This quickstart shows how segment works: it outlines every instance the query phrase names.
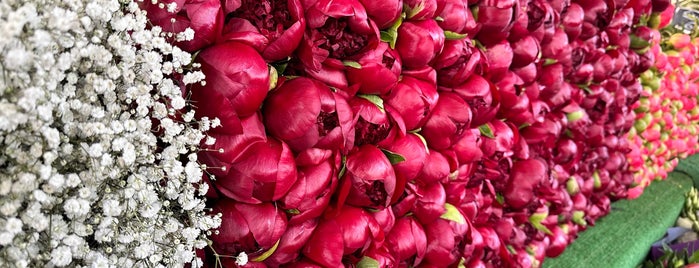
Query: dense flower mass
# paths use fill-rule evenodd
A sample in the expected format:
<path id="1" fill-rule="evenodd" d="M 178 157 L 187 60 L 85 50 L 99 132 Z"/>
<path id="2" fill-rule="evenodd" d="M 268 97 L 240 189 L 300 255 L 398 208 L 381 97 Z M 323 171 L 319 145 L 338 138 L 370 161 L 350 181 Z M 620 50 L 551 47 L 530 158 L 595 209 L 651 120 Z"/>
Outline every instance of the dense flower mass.
<path id="1" fill-rule="evenodd" d="M 220 225 L 220 217 L 208 214 L 204 197 L 208 186 L 201 183 L 203 173 L 197 157 L 197 146 L 205 136 L 204 131 L 220 124 L 218 119 L 202 118 L 195 122 L 190 103 L 182 93 L 182 89 L 196 83 L 202 83 L 203 73 L 197 71 L 191 55 L 168 41 L 186 46 L 207 43 L 206 32 L 194 22 L 208 17 L 193 11 L 175 19 L 177 34 L 168 33 L 161 27 L 152 25 L 137 3 L 129 1 L 11 1 L 0 2 L 0 227 L 0 267 L 181 267 L 188 263 L 202 263 L 194 251 L 207 246 L 209 230 Z M 192 7 L 201 3 L 168 3 L 162 13 L 206 10 Z M 203 39 L 193 39 L 193 30 L 186 25 L 190 21 Z"/>
<path id="2" fill-rule="evenodd" d="M 191 88 L 190 94 L 201 104 L 197 111 L 203 116 L 222 118 L 223 128 L 211 130 L 215 139 L 198 155 L 207 166 L 216 209 L 224 214 L 224 228 L 211 238 L 228 244 L 205 251 L 207 265 L 307 267 L 372 266 L 386 267 L 423 266 L 537 267 L 545 257 L 555 257 L 589 224 L 609 212 L 610 201 L 626 197 L 635 181 L 626 156 L 633 149 L 625 134 L 634 127 L 635 111 L 629 107 L 642 97 L 643 87 L 637 77 L 652 66 L 654 58 L 648 47 L 653 31 L 645 25 L 652 12 L 657 16 L 665 8 L 650 1 L 636 2 L 526 0 L 522 1 L 362 1 L 357 0 L 271 1 L 226 1 L 221 3 L 226 25 L 218 41 L 202 48 L 196 60 L 211 83 Z M 256 206 L 260 213 L 254 222 L 274 225 L 271 231 L 257 233 L 241 209 Z M 238 233 L 226 220 L 241 225 Z M 251 258 L 242 262 L 241 253 Z M 272 214 L 270 206 L 280 209 Z"/>
<path id="3" fill-rule="evenodd" d="M 677 53 L 662 54 L 652 44 L 667 1 L 539 0 L 109 0 L 24 3 L 12 0 L 0 4 L 0 176 L 12 179 L 0 181 L 0 266 L 35 266 L 242 267 L 539 267 L 546 257 L 557 257 L 578 234 L 610 211 L 610 201 L 640 194 L 638 174 L 659 174 L 638 170 L 651 152 L 669 161 L 664 152 L 697 145 L 672 139 L 662 128 L 692 122 L 697 107 L 680 96 L 696 93 L 691 86 L 661 96 L 656 78 L 678 61 L 692 67 L 697 47 L 680 35 L 670 40 Z M 696 78 L 689 67 L 686 74 L 665 74 L 679 85 Z"/>
<path id="4" fill-rule="evenodd" d="M 641 75 L 643 90 L 640 100 L 632 106 L 637 113 L 636 120 L 633 127 L 628 134 L 628 138 L 632 146 L 632 151 L 627 155 L 631 170 L 635 172 L 635 181 L 639 186 L 631 190 L 630 194 L 635 197 L 641 194 L 644 187 L 650 184 L 654 179 L 665 179 L 668 173 L 674 169 L 680 159 L 696 153 L 699 149 L 698 141 L 696 137 L 699 130 L 696 123 L 699 119 L 699 108 L 696 97 L 699 92 L 699 73 L 696 69 L 697 64 L 696 59 L 699 55 L 699 40 L 683 33 L 673 33 L 672 29 L 661 31 L 644 29 L 644 33 L 639 33 L 635 36 L 652 36 L 652 45 L 649 51 L 656 61 L 651 69 Z M 669 36 L 661 41 L 661 33 Z"/>

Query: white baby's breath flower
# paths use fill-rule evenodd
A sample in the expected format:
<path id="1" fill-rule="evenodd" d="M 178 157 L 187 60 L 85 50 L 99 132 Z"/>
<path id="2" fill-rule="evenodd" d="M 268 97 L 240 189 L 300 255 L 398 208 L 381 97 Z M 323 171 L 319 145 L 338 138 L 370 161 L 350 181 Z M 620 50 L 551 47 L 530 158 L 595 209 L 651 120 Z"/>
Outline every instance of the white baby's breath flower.
<path id="1" fill-rule="evenodd" d="M 208 185 L 202 184 L 196 188 L 190 184 L 200 182 L 203 174 L 196 157 L 197 147 L 210 128 L 220 126 L 220 120 L 206 118 L 197 123 L 188 99 L 182 93 L 180 86 L 204 82 L 204 75 L 192 61 L 192 55 L 170 44 L 160 27 L 151 27 L 146 15 L 135 1 L 111 0 L 19 1 L 0 1 L 0 145 L 2 149 L 0 177 L 10 179 L 0 181 L 0 267 L 145 267 L 145 260 L 153 267 L 178 267 L 195 260 L 194 247 L 205 247 L 206 233 L 220 224 L 220 219 L 206 214 L 202 193 L 208 191 Z M 197 34 L 188 28 L 167 38 L 190 40 Z M 162 8 L 175 12 L 182 8 L 171 2 Z"/>

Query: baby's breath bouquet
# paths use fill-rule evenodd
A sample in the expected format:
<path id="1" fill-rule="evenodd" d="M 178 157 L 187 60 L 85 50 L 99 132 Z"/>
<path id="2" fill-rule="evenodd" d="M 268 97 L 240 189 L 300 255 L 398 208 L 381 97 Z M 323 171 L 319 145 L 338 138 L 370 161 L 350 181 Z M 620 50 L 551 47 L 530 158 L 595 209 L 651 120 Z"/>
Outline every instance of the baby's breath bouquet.
<path id="1" fill-rule="evenodd" d="M 0 4 L 0 267 L 180 267 L 190 262 L 195 267 L 201 262 L 195 255 L 196 250 L 207 246 L 207 234 L 220 224 L 220 218 L 207 212 L 204 195 L 208 190 L 206 184 L 201 183 L 203 170 L 197 159 L 197 151 L 206 131 L 220 123 L 215 119 L 201 118 L 197 121 L 183 90 L 188 84 L 203 83 L 203 75 L 192 62 L 192 55 L 171 44 L 173 39 L 185 41 L 194 37 L 191 29 L 175 34 L 149 24 L 145 13 L 136 2 L 129 0 L 2 0 Z"/>

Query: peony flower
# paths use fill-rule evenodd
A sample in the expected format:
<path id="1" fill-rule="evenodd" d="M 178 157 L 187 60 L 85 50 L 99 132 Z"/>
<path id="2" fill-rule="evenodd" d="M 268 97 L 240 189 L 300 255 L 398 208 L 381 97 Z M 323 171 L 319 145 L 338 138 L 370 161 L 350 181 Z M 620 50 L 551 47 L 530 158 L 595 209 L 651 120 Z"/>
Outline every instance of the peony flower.
<path id="1" fill-rule="evenodd" d="M 483 75 L 487 70 L 488 62 L 483 52 L 475 46 L 469 38 L 458 40 L 446 40 L 443 51 L 437 57 L 432 65 L 437 71 L 439 79 L 437 81 L 440 86 L 451 87 L 457 86 L 463 83 L 473 74 Z"/>
<path id="2" fill-rule="evenodd" d="M 417 266 L 421 261 L 425 254 L 427 245 L 425 232 L 421 224 L 414 218 L 409 216 L 408 216 L 397 219 L 395 226 L 388 234 L 386 237 L 386 246 L 398 262 L 407 261 L 409 265 Z"/>
<path id="3" fill-rule="evenodd" d="M 405 74 L 400 81 L 391 91 L 389 95 L 385 97 L 385 102 L 395 110 L 404 121 L 406 130 L 413 130 L 421 128 L 425 123 L 431 112 L 435 107 L 438 101 L 439 95 L 436 88 L 435 81 L 435 72 L 429 68 L 429 73 L 416 76 Z"/>
<path id="4" fill-rule="evenodd" d="M 465 220 L 459 222 L 440 218 L 424 226 L 427 242 L 427 248 L 425 256 L 421 265 L 428 267 L 446 267 L 457 262 L 461 256 L 461 243 L 464 239 L 466 232 L 470 229 Z M 454 208 L 455 218 L 463 220 L 463 215 L 458 208 Z"/>
<path id="5" fill-rule="evenodd" d="M 296 159 L 296 164 L 298 172 L 298 179 L 285 196 L 280 201 L 280 207 L 286 210 L 290 216 L 289 223 L 291 224 L 304 221 L 318 217 L 325 211 L 337 186 L 339 169 L 341 164 L 340 155 L 329 150 L 312 148 L 299 153 Z"/>
<path id="6" fill-rule="evenodd" d="M 498 111 L 500 104 L 499 94 L 497 86 L 490 81 L 477 74 L 472 74 L 468 79 L 461 84 L 452 88 L 451 91 L 461 97 L 470 107 L 472 115 L 471 125 L 478 126 L 490 121 L 494 118 Z M 441 88 L 439 89 L 446 90 L 445 88 Z"/>
<path id="7" fill-rule="evenodd" d="M 421 132 L 430 147 L 436 150 L 441 150 L 449 148 L 468 127 L 469 129 L 472 116 L 471 112 L 467 103 L 455 93 L 447 92 L 442 92 L 440 98 L 431 115 L 423 127 Z"/>
<path id="8" fill-rule="evenodd" d="M 396 189 L 396 177 L 391 163 L 381 150 L 372 145 L 363 145 L 358 147 L 355 151 L 349 154 L 346 159 L 346 171 L 343 177 L 341 178 L 338 204 L 345 204 L 361 207 L 382 208 L 389 205 Z"/>
<path id="9" fill-rule="evenodd" d="M 385 146 L 389 144 L 396 138 L 405 135 L 406 129 L 404 122 L 398 113 L 389 105 L 384 105 L 382 100 L 378 96 L 372 95 L 367 96 L 357 96 L 349 100 L 349 104 L 356 118 L 355 131 L 355 136 L 354 141 L 356 146 L 360 146 L 366 144 Z"/>
<path id="10" fill-rule="evenodd" d="M 463 34 L 473 37 L 477 34 L 480 27 L 476 22 L 467 1 L 459 0 L 443 0 L 443 8 L 438 17 L 442 19 L 437 22 L 441 28 L 452 33 Z"/>
<path id="11" fill-rule="evenodd" d="M 404 0 L 404 9 L 406 13 L 406 18 L 410 20 L 422 20 L 431 19 L 435 17 L 439 14 L 440 8 L 440 0 Z"/>
<path id="12" fill-rule="evenodd" d="M 330 88 L 321 82 L 310 78 L 300 77 L 284 81 L 269 94 L 264 107 L 263 113 L 267 130 L 270 134 L 288 143 L 290 148 L 297 153 L 312 147 L 323 149 L 349 151 L 353 146 L 354 138 L 353 113 L 344 96 L 340 93 L 332 92 Z"/>
<path id="13" fill-rule="evenodd" d="M 236 116 L 241 117 L 248 117 L 257 111 L 265 98 L 270 87 L 269 69 L 263 58 L 253 48 L 238 42 L 227 42 L 208 47 L 200 52 L 196 59 L 201 65 L 202 72 L 206 73 L 206 85 L 195 84 L 191 90 L 193 103 L 197 109 L 197 116 L 206 116 L 212 118 L 220 118 L 224 126 L 230 122 L 234 124 L 233 120 Z"/>
<path id="14" fill-rule="evenodd" d="M 513 58 L 512 62 L 511 67 L 515 68 L 519 68 L 523 67 L 532 63 L 539 57 L 540 49 L 540 45 L 538 41 L 532 35 L 528 35 L 511 44 L 512 49 L 513 53 Z"/>
<path id="15" fill-rule="evenodd" d="M 235 159 L 229 163 L 225 163 L 221 168 L 226 174 L 218 177 L 214 183 L 224 196 L 234 199 L 241 202 L 252 203 L 256 203 L 280 200 L 289 190 L 293 186 L 297 179 L 297 172 L 292 153 L 288 146 L 284 143 L 273 138 L 269 138 L 265 141 L 254 142 L 248 147 Z"/>
<path id="16" fill-rule="evenodd" d="M 519 1 L 513 0 L 486 0 L 478 2 L 477 16 L 477 20 L 481 27 L 480 31 L 478 32 L 477 39 L 487 45 L 491 45 L 496 44 L 506 39 L 511 28 L 518 15 L 519 9 Z"/>
<path id="17" fill-rule="evenodd" d="M 446 198 L 446 192 L 441 182 L 435 182 L 425 185 L 418 185 L 416 191 L 417 199 L 415 204 L 411 210 L 420 223 L 426 226 L 431 224 L 446 212 L 445 206 Z"/>
<path id="18" fill-rule="evenodd" d="M 257 49 L 264 59 L 271 62 L 285 59 L 291 55 L 298 46 L 303 36 L 306 26 L 303 8 L 300 0 L 281 0 L 277 1 L 269 0 L 260 1 L 246 0 L 238 0 L 236 1 L 226 1 L 225 11 L 227 20 L 223 30 L 221 39 L 239 41 L 247 44 Z"/>
<path id="19" fill-rule="evenodd" d="M 357 59 L 358 66 L 355 67 L 351 66 L 346 69 L 347 78 L 350 86 L 354 85 L 358 85 L 358 92 L 365 94 L 373 94 L 382 95 L 387 93 L 398 83 L 402 69 L 400 57 L 396 51 L 390 48 L 388 43 L 383 42 L 378 45 L 376 49 L 365 51 L 352 58 Z"/>
<path id="20" fill-rule="evenodd" d="M 411 69 L 421 69 L 428 65 L 443 49 L 445 41 L 444 31 L 440 28 L 436 21 L 432 19 L 418 21 L 404 21 L 398 29 L 398 34 L 395 47 L 397 52 L 400 54 L 404 67 Z"/>
<path id="21" fill-rule="evenodd" d="M 331 86 L 343 89 L 347 89 L 347 81 L 344 75 L 345 66 L 342 61 L 366 51 L 375 50 L 379 42 L 379 31 L 375 23 L 369 19 L 365 9 L 358 0 L 324 0 L 320 1 L 304 1 L 304 6 L 308 28 L 297 52 L 301 64 L 300 68 L 307 74 Z"/>
<path id="22" fill-rule="evenodd" d="M 222 223 L 218 230 L 217 234 L 211 235 L 212 245 L 218 254 L 237 256 L 241 252 L 245 252 L 251 260 L 252 259 L 275 247 L 287 229 L 287 223 L 286 218 L 282 210 L 277 209 L 274 204 L 270 203 L 252 204 L 239 203 L 229 199 L 218 199 L 212 208 L 213 213 L 221 213 L 221 219 Z M 222 261 L 231 262 L 226 265 L 233 266 L 234 259 L 228 258 L 222 258 Z"/>
<path id="23" fill-rule="evenodd" d="M 408 133 L 408 134 L 395 140 L 384 149 L 401 156 L 406 160 L 393 164 L 396 177 L 396 189 L 392 198 L 391 197 L 392 203 L 398 200 L 403 195 L 406 183 L 416 178 L 423 168 L 428 152 L 426 146 L 418 134 Z"/>
<path id="24" fill-rule="evenodd" d="M 174 33 L 180 33 L 189 28 L 195 32 L 196 38 L 180 40 L 174 37 L 172 41 L 181 49 L 190 52 L 194 52 L 199 50 L 216 42 L 221 33 L 223 24 L 223 13 L 220 0 L 165 0 L 156 2 L 148 1 L 138 2 L 142 9 L 147 12 L 149 22 L 156 26 L 160 26 L 164 31 Z M 171 12 L 167 10 L 170 8 L 160 8 L 161 3 L 167 6 L 175 4 L 175 9 Z"/>
<path id="25" fill-rule="evenodd" d="M 289 222 L 286 230 L 279 240 L 279 243 L 272 255 L 265 259 L 264 263 L 269 266 L 279 267 L 283 264 L 295 263 L 298 258 L 303 247 L 310 238 L 318 224 L 319 220 L 318 218 L 295 223 Z"/>
<path id="26" fill-rule="evenodd" d="M 372 246 L 381 246 L 384 241 L 384 234 L 380 226 L 376 221 L 369 213 L 362 209 L 350 206 L 346 206 L 338 211 L 331 212 L 330 215 L 323 217 L 308 241 L 304 246 L 302 250 L 303 255 L 308 258 L 324 267 L 343 267 L 343 256 L 355 253 L 361 254 Z"/>
<path id="27" fill-rule="evenodd" d="M 376 24 L 379 29 L 384 29 L 389 27 L 393 25 L 400 17 L 403 10 L 403 0 L 373 1 L 375 0 L 359 0 L 366 10 L 368 15 Z"/>
<path id="28" fill-rule="evenodd" d="M 549 175 L 548 167 L 542 160 L 536 159 L 528 159 L 514 162 L 510 172 L 510 176 L 505 189 L 504 196 L 506 204 L 515 209 L 520 209 L 526 206 L 532 202 L 535 196 L 535 190 Z"/>

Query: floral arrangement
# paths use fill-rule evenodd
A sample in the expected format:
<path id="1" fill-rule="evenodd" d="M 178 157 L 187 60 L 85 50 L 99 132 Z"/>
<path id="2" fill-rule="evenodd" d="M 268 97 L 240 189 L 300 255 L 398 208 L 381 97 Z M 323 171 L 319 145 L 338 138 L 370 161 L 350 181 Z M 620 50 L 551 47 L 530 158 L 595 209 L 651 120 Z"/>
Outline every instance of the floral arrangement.
<path id="1" fill-rule="evenodd" d="M 656 30 L 650 32 L 653 40 L 650 50 L 654 54 L 655 63 L 651 69 L 643 73 L 640 78 L 644 87 L 640 101 L 631 106 L 637 113 L 635 125 L 628 133 L 632 150 L 628 155 L 631 170 L 635 172 L 636 183 L 640 187 L 635 187 L 628 192 L 632 198 L 639 196 L 647 185 L 657 179 L 665 179 L 677 164 L 679 160 L 695 153 L 699 150 L 699 143 L 697 139 L 699 116 L 699 108 L 696 97 L 699 92 L 699 70 L 696 69 L 699 44 L 697 39 L 668 27 L 660 31 Z M 667 13 L 659 17 L 660 23 L 657 28 L 662 28 L 668 25 L 672 18 L 673 13 Z"/>
<path id="2" fill-rule="evenodd" d="M 151 27 L 145 14 L 136 2 L 111 0 L 89 1 L 21 1 L 9 0 L 0 2 L 0 179 L 0 267 L 180 267 L 187 263 L 201 263 L 195 255 L 195 249 L 206 247 L 210 229 L 220 226 L 220 216 L 210 214 L 205 203 L 206 184 L 199 184 L 203 173 L 197 158 L 198 147 L 206 130 L 219 124 L 217 120 L 195 119 L 190 103 L 181 93 L 186 84 L 199 83 L 202 76 L 190 54 L 169 43 L 172 38 L 187 40 L 193 37 L 185 31 L 174 36 L 157 27 Z"/>
<path id="3" fill-rule="evenodd" d="M 640 98 L 644 88 L 637 78 L 654 64 L 647 24 L 668 6 L 670 1 L 454 0 L 260 0 L 28 1 L 0 2 L 0 71 L 1 178 L 0 187 L 0 266 L 233 267 L 538 267 L 545 258 L 558 256 L 580 231 L 610 211 L 610 201 L 627 197 L 635 181 L 626 156 L 632 148 L 626 136 L 637 118 L 630 106 Z"/>
<path id="4" fill-rule="evenodd" d="M 631 149 L 626 134 L 633 126 L 636 115 L 630 106 L 640 98 L 643 88 L 637 77 L 653 65 L 648 23 L 668 6 L 670 1 L 517 1 L 405 0 L 231 1 L 183 1 L 186 12 L 171 18 L 161 9 L 170 2 L 145 4 L 151 21 L 163 28 L 197 25 L 195 39 L 180 45 L 195 54 L 208 83 L 194 85 L 186 91 L 197 106 L 195 117 L 220 118 L 222 127 L 209 131 L 198 158 L 206 165 L 205 181 L 210 184 L 209 204 L 221 217 L 222 224 L 211 237 L 212 245 L 199 252 L 209 267 L 537 267 L 545 258 L 558 256 L 577 234 L 609 211 L 612 200 L 626 197 L 635 180 L 625 157 Z"/>

